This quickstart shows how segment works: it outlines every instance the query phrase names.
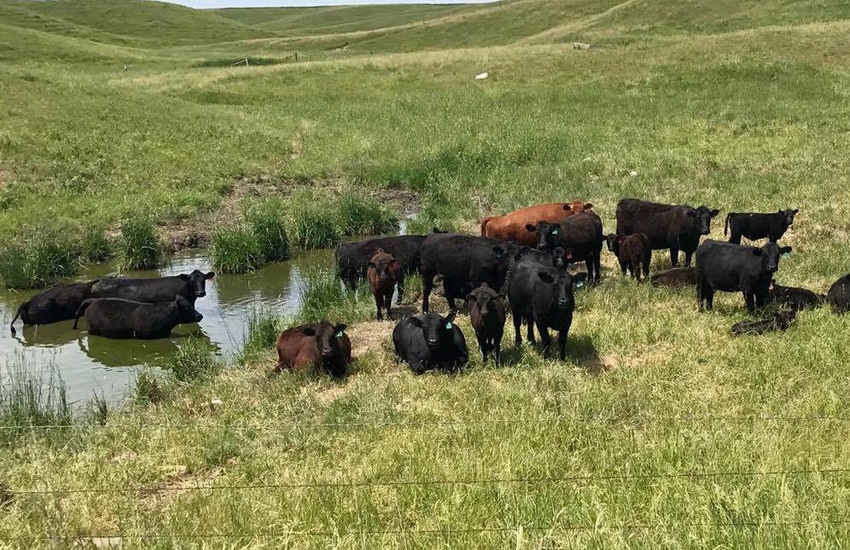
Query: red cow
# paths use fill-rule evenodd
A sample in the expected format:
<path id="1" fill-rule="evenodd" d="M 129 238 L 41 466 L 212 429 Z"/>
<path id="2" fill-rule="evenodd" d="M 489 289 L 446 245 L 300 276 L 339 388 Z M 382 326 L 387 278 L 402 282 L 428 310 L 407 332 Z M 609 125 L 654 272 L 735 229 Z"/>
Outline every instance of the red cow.
<path id="1" fill-rule="evenodd" d="M 404 271 L 391 254 L 386 253 L 382 248 L 378 248 L 368 263 L 367 278 L 371 286 L 376 303 L 377 313 L 377 320 L 383 320 L 382 309 L 386 309 L 388 318 L 392 320 L 391 309 L 391 301 L 396 283 L 403 285 L 404 281 Z"/>
<path id="2" fill-rule="evenodd" d="M 279 357 L 278 363 L 274 370 L 280 372 L 285 369 L 290 369 L 296 372 L 303 371 L 311 366 L 315 366 L 335 377 L 341 377 L 345 375 L 347 366 L 351 361 L 351 343 L 349 337 L 344 332 L 346 324 L 332 324 L 326 320 L 316 323 L 303 325 L 286 330 L 279 337 L 276 345 Z"/>
<path id="3" fill-rule="evenodd" d="M 481 235 L 508 241 L 512 241 L 518 244 L 532 247 L 536 246 L 536 236 L 525 229 L 527 225 L 535 225 L 540 221 L 552 223 L 594 207 L 591 203 L 586 203 L 580 200 L 575 200 L 569 203 L 552 203 L 535 205 L 520 209 L 502 216 L 493 216 L 484 218 L 481 223 Z"/>

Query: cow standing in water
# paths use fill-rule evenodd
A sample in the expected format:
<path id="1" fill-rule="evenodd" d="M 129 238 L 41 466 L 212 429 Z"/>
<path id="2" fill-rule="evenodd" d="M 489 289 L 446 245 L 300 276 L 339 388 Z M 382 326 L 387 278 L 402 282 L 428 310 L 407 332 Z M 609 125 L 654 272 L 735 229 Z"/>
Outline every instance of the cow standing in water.
<path id="1" fill-rule="evenodd" d="M 84 301 L 77 311 L 73 329 L 77 330 L 79 318 L 85 316 L 90 334 L 119 339 L 148 339 L 167 338 L 176 325 L 200 322 L 204 317 L 182 296 L 178 296 L 171 302 L 146 303 L 114 298 L 95 298 Z"/>
<path id="2" fill-rule="evenodd" d="M 13 323 L 20 317 L 25 325 L 43 325 L 74 319 L 80 305 L 91 296 L 91 290 L 96 281 L 58 285 L 33 297 L 20 305 L 10 324 L 11 335 L 17 334 Z"/>
<path id="3" fill-rule="evenodd" d="M 91 294 L 92 298 L 119 298 L 127 300 L 150 303 L 167 302 L 174 300 L 176 296 L 181 296 L 194 306 L 197 298 L 206 296 L 206 281 L 214 279 L 214 272 L 203 273 L 197 269 L 188 274 L 157 278 L 107 278 L 99 279 L 92 287 Z"/>

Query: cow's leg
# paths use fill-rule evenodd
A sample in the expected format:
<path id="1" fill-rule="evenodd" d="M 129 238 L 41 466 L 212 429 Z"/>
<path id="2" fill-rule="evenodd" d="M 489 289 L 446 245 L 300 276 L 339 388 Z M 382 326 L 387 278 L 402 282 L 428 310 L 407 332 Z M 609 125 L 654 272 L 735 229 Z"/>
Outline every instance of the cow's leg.
<path id="1" fill-rule="evenodd" d="M 522 344 L 521 331 L 523 319 L 521 315 L 517 311 L 513 311 L 512 316 L 515 332 L 515 344 L 518 348 Z"/>
<path id="2" fill-rule="evenodd" d="M 685 251 L 685 265 L 686 267 L 690 267 L 694 251 Z"/>
<path id="3" fill-rule="evenodd" d="M 374 292 L 374 296 L 376 304 L 377 314 L 376 318 L 379 321 L 383 320 L 383 316 L 382 311 L 384 305 L 383 294 L 384 293 L 376 291 Z"/>
<path id="4" fill-rule="evenodd" d="M 423 313 L 429 313 L 429 298 L 433 288 L 433 284 L 434 274 L 424 274 L 424 272 L 422 276 L 423 282 L 422 312 Z"/>
<path id="5" fill-rule="evenodd" d="M 767 290 L 758 289 L 760 290 L 755 291 L 755 299 L 757 309 L 762 309 L 765 305 L 767 301 L 768 294 Z"/>
<path id="6" fill-rule="evenodd" d="M 738 229 L 732 227 L 729 242 L 733 244 L 741 244 L 742 232 Z"/>
<path id="7" fill-rule="evenodd" d="M 397 296 L 396 305 L 401 305 L 404 291 L 404 275 L 402 271 L 397 282 L 397 292 L 398 292 Z"/>
<path id="8" fill-rule="evenodd" d="M 501 342 L 503 334 L 503 328 L 496 331 L 493 342 L 493 348 L 496 365 L 501 365 Z"/>
<path id="9" fill-rule="evenodd" d="M 626 261 L 624 260 L 626 259 L 620 259 L 619 262 L 621 269 L 622 275 L 626 275 L 627 270 L 628 266 Z"/>
<path id="10" fill-rule="evenodd" d="M 384 301 L 385 306 L 387 314 L 387 318 L 391 320 L 393 319 L 392 312 L 392 301 L 393 289 L 391 285 L 389 291 L 385 294 Z"/>
<path id="11" fill-rule="evenodd" d="M 549 334 L 548 329 L 543 323 L 537 323 L 537 328 L 540 335 L 540 339 L 544 346 L 544 358 L 550 357 L 551 353 L 551 346 L 552 340 Z"/>
<path id="12" fill-rule="evenodd" d="M 679 250 L 678 248 L 674 246 L 675 247 L 670 247 L 670 251 L 671 263 L 673 267 L 678 267 L 678 254 Z"/>
<path id="13" fill-rule="evenodd" d="M 536 342 L 534 335 L 533 327 L 534 323 L 532 318 L 528 317 L 526 321 L 527 323 L 527 339 L 531 344 L 535 344 Z"/>
<path id="14" fill-rule="evenodd" d="M 569 329 L 567 328 L 562 330 L 558 334 L 558 340 L 559 346 L 560 358 L 563 362 L 566 358 L 566 348 L 568 337 L 568 333 Z"/>
<path id="15" fill-rule="evenodd" d="M 483 361 L 486 365 L 488 354 L 488 348 L 489 348 L 486 336 L 482 333 L 476 332 L 476 336 L 483 359 Z"/>
<path id="16" fill-rule="evenodd" d="M 650 261 L 652 261 L 648 259 L 644 261 L 643 260 L 642 265 L 644 278 L 647 279 L 650 277 Z"/>
<path id="17" fill-rule="evenodd" d="M 745 287 L 742 291 L 748 312 L 751 314 L 755 314 L 755 298 L 754 294 L 751 289 Z"/>
<path id="18" fill-rule="evenodd" d="M 588 257 L 585 261 L 586 269 L 588 276 L 588 281 L 592 281 L 594 273 L 593 272 L 593 262 L 592 257 Z"/>
<path id="19" fill-rule="evenodd" d="M 593 261 L 595 269 L 595 281 L 599 281 L 601 277 L 601 254 L 594 254 Z"/>

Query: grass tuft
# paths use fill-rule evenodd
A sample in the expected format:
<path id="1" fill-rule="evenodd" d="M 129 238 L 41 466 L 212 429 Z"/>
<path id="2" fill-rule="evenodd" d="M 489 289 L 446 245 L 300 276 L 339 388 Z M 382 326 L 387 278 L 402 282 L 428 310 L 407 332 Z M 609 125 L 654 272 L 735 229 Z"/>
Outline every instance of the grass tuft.
<path id="1" fill-rule="evenodd" d="M 266 309 L 258 309 L 253 311 L 248 320 L 248 324 L 246 334 L 240 350 L 236 358 L 237 363 L 241 364 L 245 364 L 258 355 L 269 350 L 274 348 L 277 339 L 280 333 L 280 326 L 279 319 L 273 315 Z"/>
<path id="2" fill-rule="evenodd" d="M 156 233 L 154 225 L 149 219 L 141 217 L 135 217 L 124 220 L 121 226 L 121 242 L 122 262 L 124 269 L 132 270 L 153 269 L 161 264 L 163 257 L 163 246 Z"/>
<path id="3" fill-rule="evenodd" d="M 84 232 L 81 238 L 80 249 L 80 260 L 84 263 L 100 263 L 109 259 L 113 253 L 113 248 L 107 236 L 105 231 L 102 227 L 90 226 Z"/>
<path id="4" fill-rule="evenodd" d="M 102 392 L 99 394 L 95 392 L 92 398 L 86 404 L 86 416 L 92 425 L 102 426 L 106 425 L 110 413 L 108 403 Z"/>
<path id="5" fill-rule="evenodd" d="M 319 201 L 311 193 L 296 193 L 291 197 L 289 207 L 291 220 L 290 231 L 293 242 L 302 249 L 312 249 L 327 248 L 339 241 L 340 233 L 334 211 L 330 204 L 324 201 Z"/>
<path id="6" fill-rule="evenodd" d="M 372 198 L 358 196 L 354 194 L 345 194 L 339 202 L 338 213 L 341 232 L 346 235 L 377 235 L 396 230 L 398 226 L 399 218 Z"/>
<path id="7" fill-rule="evenodd" d="M 133 395 L 135 403 L 140 405 L 157 404 L 165 401 L 168 397 L 169 389 L 166 381 L 151 368 L 142 368 L 135 376 Z"/>
<path id="8" fill-rule="evenodd" d="M 209 343 L 199 338 L 189 337 L 179 345 L 176 353 L 168 366 L 169 370 L 173 373 L 176 379 L 181 382 L 193 382 L 207 379 L 214 375 L 219 368 Z"/>
<path id="9" fill-rule="evenodd" d="M 308 323 L 326 319 L 336 322 L 342 321 L 348 323 L 365 320 L 371 318 L 373 302 L 371 291 L 367 289 L 368 283 L 364 282 L 358 290 L 352 291 L 345 287 L 332 269 L 319 269 L 308 273 L 300 284 L 300 290 L 302 299 L 301 310 L 295 320 L 300 323 Z"/>
<path id="10" fill-rule="evenodd" d="M 214 267 L 222 273 L 244 273 L 249 272 L 263 265 L 264 261 L 263 254 L 252 231 L 243 226 L 230 226 L 217 229 L 213 234 L 210 253 Z"/>
<path id="11" fill-rule="evenodd" d="M 279 200 L 268 200 L 250 206 L 245 215 L 246 221 L 250 227 L 263 259 L 267 262 L 283 261 L 290 259 L 291 253 L 289 241 L 282 213 L 282 206 Z"/>
<path id="12" fill-rule="evenodd" d="M 38 226 L 30 229 L 26 236 L 0 246 L 0 277 L 6 287 L 24 289 L 45 287 L 64 277 L 68 277 L 75 274 L 79 265 L 78 259 L 79 255 L 78 249 L 66 230 L 59 226 Z"/>
<path id="13" fill-rule="evenodd" d="M 37 370 L 32 370 L 23 354 L 15 354 L 6 360 L 0 371 L 0 425 L 21 428 L 0 430 L 0 442 L 7 442 L 14 439 L 29 427 L 59 425 L 70 425 L 72 421 L 72 410 L 67 398 L 66 388 L 56 365 L 52 362 Z"/>

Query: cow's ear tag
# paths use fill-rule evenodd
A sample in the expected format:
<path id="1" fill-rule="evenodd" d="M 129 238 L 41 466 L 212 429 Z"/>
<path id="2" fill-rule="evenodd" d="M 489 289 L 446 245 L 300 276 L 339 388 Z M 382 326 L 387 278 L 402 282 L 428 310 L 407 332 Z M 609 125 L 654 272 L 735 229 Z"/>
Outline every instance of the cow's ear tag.
<path id="1" fill-rule="evenodd" d="M 338 338 L 341 338 L 343 335 L 343 331 L 339 331 L 336 333 L 336 337 Z"/>
<path id="2" fill-rule="evenodd" d="M 789 257 L 790 254 L 787 252 L 786 252 L 781 255 L 782 258 L 786 258 Z"/>
<path id="3" fill-rule="evenodd" d="M 576 288 L 582 288 L 584 286 L 584 282 L 582 281 L 578 281 L 576 284 Z"/>
<path id="4" fill-rule="evenodd" d="M 553 235 L 557 235 L 558 234 L 558 230 L 553 230 L 552 233 Z"/>
<path id="5" fill-rule="evenodd" d="M 451 322 L 447 322 L 445 326 L 447 330 L 448 329 L 452 329 L 453 326 Z"/>

